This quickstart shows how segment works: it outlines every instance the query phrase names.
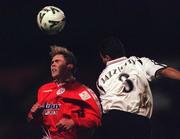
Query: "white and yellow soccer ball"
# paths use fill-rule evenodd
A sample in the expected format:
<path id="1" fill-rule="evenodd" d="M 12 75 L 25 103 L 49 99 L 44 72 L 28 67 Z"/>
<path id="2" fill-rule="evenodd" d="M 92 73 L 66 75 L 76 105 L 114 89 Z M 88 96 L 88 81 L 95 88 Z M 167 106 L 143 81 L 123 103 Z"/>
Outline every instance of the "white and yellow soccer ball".
<path id="1" fill-rule="evenodd" d="M 37 16 L 37 22 L 40 29 L 44 32 L 48 34 L 56 34 L 60 32 L 61 32 L 65 25 L 65 15 L 63 11 L 59 8 L 54 6 L 47 6 L 45 7 L 39 11 L 38 15 Z"/>

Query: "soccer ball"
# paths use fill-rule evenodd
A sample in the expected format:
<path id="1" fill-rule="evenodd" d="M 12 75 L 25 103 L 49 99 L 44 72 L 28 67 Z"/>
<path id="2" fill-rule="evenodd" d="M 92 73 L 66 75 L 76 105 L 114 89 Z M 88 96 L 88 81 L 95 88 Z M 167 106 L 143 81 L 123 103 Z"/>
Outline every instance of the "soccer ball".
<path id="1" fill-rule="evenodd" d="M 56 34 L 58 33 L 64 28 L 65 24 L 65 15 L 63 11 L 59 8 L 54 6 L 47 6 L 45 7 L 41 10 L 39 12 L 37 16 L 37 22 L 40 29 L 44 32 L 48 34 Z"/>

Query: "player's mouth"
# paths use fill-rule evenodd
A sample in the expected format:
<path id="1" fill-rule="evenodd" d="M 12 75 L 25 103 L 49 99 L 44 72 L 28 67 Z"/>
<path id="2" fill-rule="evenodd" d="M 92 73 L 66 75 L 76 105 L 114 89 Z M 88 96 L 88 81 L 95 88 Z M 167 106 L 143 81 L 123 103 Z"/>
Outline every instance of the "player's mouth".
<path id="1" fill-rule="evenodd" d="M 57 72 L 57 69 L 51 69 L 52 74 L 53 73 Z"/>

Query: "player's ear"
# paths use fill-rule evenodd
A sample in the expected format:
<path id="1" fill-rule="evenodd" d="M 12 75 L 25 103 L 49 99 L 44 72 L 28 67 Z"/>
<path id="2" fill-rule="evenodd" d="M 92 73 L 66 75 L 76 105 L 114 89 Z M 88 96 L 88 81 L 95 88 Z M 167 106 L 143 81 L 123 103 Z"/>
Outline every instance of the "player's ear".
<path id="1" fill-rule="evenodd" d="M 105 55 L 105 59 L 108 61 L 112 60 L 112 59 L 109 55 Z"/>
<path id="2" fill-rule="evenodd" d="M 73 70 L 74 66 L 73 64 L 68 64 L 67 67 L 69 70 Z"/>
<path id="3" fill-rule="evenodd" d="M 105 64 L 109 61 L 113 59 L 108 55 L 101 55 L 101 58 L 104 64 L 105 62 Z"/>

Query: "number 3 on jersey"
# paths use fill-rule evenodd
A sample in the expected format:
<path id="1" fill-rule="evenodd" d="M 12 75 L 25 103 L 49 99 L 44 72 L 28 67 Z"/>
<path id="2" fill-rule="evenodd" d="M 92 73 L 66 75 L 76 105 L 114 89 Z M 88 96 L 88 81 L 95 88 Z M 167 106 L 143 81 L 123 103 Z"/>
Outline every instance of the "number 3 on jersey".
<path id="1" fill-rule="evenodd" d="M 128 93 L 132 91 L 134 86 L 133 87 L 133 83 L 129 78 L 128 80 L 129 76 L 129 75 L 125 73 L 122 73 L 121 75 L 120 73 L 119 80 L 123 83 L 124 87 L 123 92 L 124 92 Z"/>

